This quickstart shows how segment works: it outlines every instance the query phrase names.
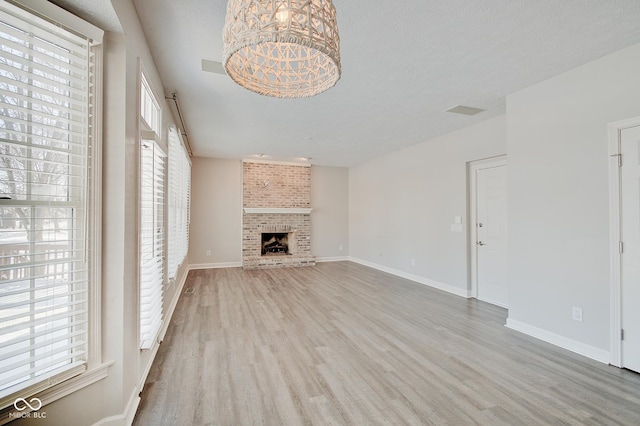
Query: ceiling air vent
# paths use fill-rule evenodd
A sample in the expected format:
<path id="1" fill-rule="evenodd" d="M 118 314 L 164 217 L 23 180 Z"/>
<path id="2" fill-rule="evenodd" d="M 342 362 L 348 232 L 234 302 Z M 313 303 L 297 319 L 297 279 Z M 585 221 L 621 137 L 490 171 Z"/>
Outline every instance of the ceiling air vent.
<path id="1" fill-rule="evenodd" d="M 484 111 L 486 110 L 467 106 L 460 105 L 457 105 L 445 111 L 446 112 L 454 113 L 458 114 L 467 115 L 474 115 Z"/>
<path id="2" fill-rule="evenodd" d="M 220 62 L 207 60 L 202 58 L 201 63 L 203 72 L 204 71 L 222 75 L 226 75 L 224 68 Z"/>

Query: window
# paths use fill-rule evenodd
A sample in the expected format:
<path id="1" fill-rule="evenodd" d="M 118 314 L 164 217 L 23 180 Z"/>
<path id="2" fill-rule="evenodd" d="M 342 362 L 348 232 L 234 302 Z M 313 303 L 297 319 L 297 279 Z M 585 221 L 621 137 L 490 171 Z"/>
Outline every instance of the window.
<path id="1" fill-rule="evenodd" d="M 98 236 L 99 225 L 92 171 L 99 169 L 98 139 L 94 137 L 97 120 L 95 109 L 99 97 L 96 66 L 102 32 L 96 30 L 97 38 L 82 37 L 3 1 L 0 7 L 0 409 L 11 405 L 17 397 L 24 397 L 62 382 L 86 370 L 92 359 L 100 359 L 95 341 L 100 337 L 89 334 L 89 323 L 100 315 L 93 308 L 98 287 Z"/>
<path id="2" fill-rule="evenodd" d="M 159 124 L 160 110 L 153 94 L 143 75 L 141 77 L 141 120 L 142 134 L 146 136 L 141 138 L 140 149 L 139 251 L 140 327 L 140 349 L 148 349 L 152 347 L 160 329 L 162 318 L 162 297 L 164 277 L 164 256 L 165 244 L 164 240 L 165 226 L 164 216 L 165 170 L 165 154 L 156 141 Z M 151 129 L 150 125 L 157 126 Z"/>
<path id="3" fill-rule="evenodd" d="M 141 116 L 143 127 L 145 127 L 159 136 L 160 124 L 160 107 L 143 73 L 141 75 L 141 84 L 142 88 L 141 93 Z"/>
<path id="4" fill-rule="evenodd" d="M 168 275 L 170 279 L 175 278 L 178 268 L 187 255 L 189 239 L 189 211 L 191 167 L 190 160 L 179 133 L 176 128 L 170 127 L 169 134 L 168 189 Z"/>

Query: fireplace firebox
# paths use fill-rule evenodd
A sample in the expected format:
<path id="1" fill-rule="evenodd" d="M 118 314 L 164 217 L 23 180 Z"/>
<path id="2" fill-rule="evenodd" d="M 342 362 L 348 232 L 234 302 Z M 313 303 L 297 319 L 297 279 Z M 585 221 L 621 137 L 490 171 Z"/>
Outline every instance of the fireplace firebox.
<path id="1" fill-rule="evenodd" d="M 290 254 L 289 243 L 289 233 L 262 233 L 261 244 L 261 256 L 278 255 L 286 255 Z"/>

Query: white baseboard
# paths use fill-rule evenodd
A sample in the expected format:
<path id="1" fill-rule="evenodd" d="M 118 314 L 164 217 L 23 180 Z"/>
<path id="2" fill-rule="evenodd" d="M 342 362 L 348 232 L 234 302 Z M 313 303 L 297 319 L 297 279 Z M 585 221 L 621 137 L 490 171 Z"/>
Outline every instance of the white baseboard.
<path id="1" fill-rule="evenodd" d="M 156 341 L 150 349 L 151 355 L 147 364 L 144 369 L 143 373 L 140 378 L 138 385 L 139 393 L 143 390 L 147 378 L 159 349 L 160 344 L 164 338 L 174 312 L 176 306 L 181 295 L 188 274 L 189 268 L 185 269 L 179 282 L 167 311 L 163 318 L 163 322 Z"/>
<path id="2" fill-rule="evenodd" d="M 189 265 L 189 270 L 210 269 L 232 268 L 237 267 L 242 267 L 242 262 L 227 262 L 225 263 L 215 263 L 197 264 L 193 264 Z"/>
<path id="3" fill-rule="evenodd" d="M 141 391 L 138 389 L 134 389 L 127 404 L 124 414 L 124 426 L 131 426 L 133 423 L 135 415 L 141 399 L 139 395 Z"/>
<path id="4" fill-rule="evenodd" d="M 238 267 L 242 267 L 242 262 L 228 262 L 224 263 L 214 263 L 192 264 L 188 266 L 188 270 L 212 269 L 233 268 Z M 318 257 L 315 259 L 317 263 L 327 262 L 348 261 L 351 259 L 347 256 L 342 256 L 338 257 Z"/>
<path id="5" fill-rule="evenodd" d="M 467 298 L 471 297 L 469 290 L 456 287 L 449 284 L 443 283 L 429 279 L 428 278 L 412 274 L 402 271 L 357 258 L 349 257 L 348 260 L 375 269 L 422 284 L 462 297 Z"/>
<path id="6" fill-rule="evenodd" d="M 139 391 L 136 389 L 134 389 L 130 396 L 128 403 L 123 414 L 108 417 L 103 419 L 95 423 L 91 426 L 128 426 L 132 425 L 137 409 L 141 399 L 139 396 Z"/>
<path id="7" fill-rule="evenodd" d="M 159 335 L 159 340 L 162 341 L 163 340 L 169 325 L 174 312 L 175 308 L 182 293 L 188 274 L 188 272 L 191 268 L 189 267 L 185 269 L 177 287 L 170 305 L 169 304 L 167 315 L 164 316 L 165 320 L 161 328 Z M 146 373 L 145 376 L 143 383 L 146 381 Z M 155 359 L 155 353 L 154 356 Z"/>
<path id="8" fill-rule="evenodd" d="M 349 261 L 351 259 L 347 256 L 341 256 L 339 257 L 317 257 L 316 259 L 316 263 L 331 262 L 345 261 Z"/>
<path id="9" fill-rule="evenodd" d="M 159 348 L 159 341 L 163 340 L 169 325 L 179 298 L 181 295 L 190 268 L 186 268 L 183 273 L 167 311 L 161 328 L 159 334 L 158 340 L 151 349 L 152 353 L 140 379 L 137 386 L 133 390 L 126 407 L 123 413 L 118 415 L 108 417 L 94 424 L 94 426 L 130 426 L 133 422 L 139 404 L 141 400 L 140 396 L 156 355 Z"/>
<path id="10" fill-rule="evenodd" d="M 588 345 L 528 324 L 509 318 L 507 320 L 506 327 L 562 348 L 578 354 L 606 364 L 610 363 L 610 352 L 605 350 Z"/>

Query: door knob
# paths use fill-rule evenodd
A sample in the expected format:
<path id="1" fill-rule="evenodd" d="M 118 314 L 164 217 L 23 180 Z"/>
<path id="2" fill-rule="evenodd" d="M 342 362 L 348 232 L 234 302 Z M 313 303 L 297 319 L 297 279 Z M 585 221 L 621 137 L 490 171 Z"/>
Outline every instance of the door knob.
<path id="1" fill-rule="evenodd" d="M 479 241 L 478 240 L 477 245 L 482 246 L 483 246 L 486 244 L 481 241 Z"/>

